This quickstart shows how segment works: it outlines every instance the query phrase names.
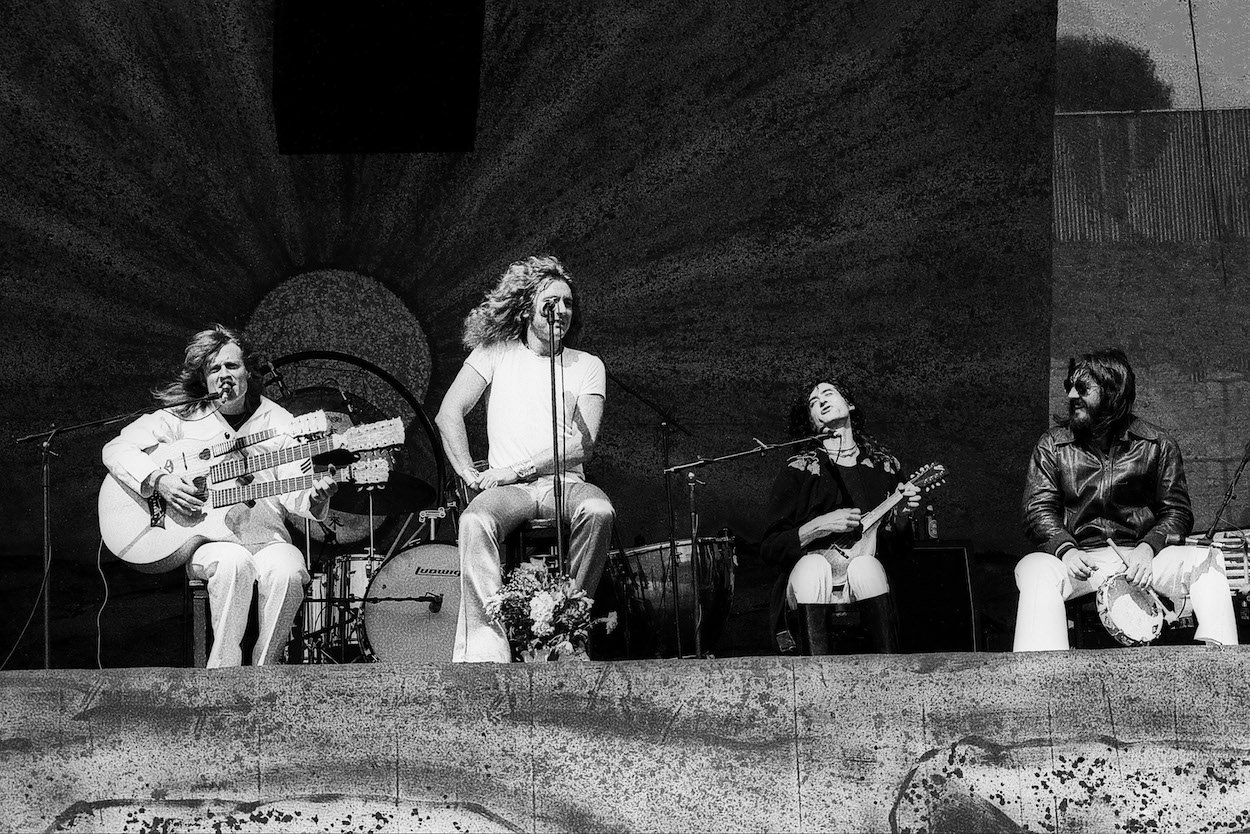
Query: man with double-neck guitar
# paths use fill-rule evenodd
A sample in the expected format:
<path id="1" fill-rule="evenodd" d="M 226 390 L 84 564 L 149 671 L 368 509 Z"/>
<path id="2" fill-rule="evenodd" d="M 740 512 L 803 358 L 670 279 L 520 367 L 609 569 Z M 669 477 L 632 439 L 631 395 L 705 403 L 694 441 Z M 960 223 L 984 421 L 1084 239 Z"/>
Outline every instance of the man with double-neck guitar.
<path id="1" fill-rule="evenodd" d="M 863 432 L 863 420 L 845 383 L 823 379 L 806 388 L 806 397 L 791 410 L 791 429 L 795 436 L 823 435 L 814 448 L 791 457 L 776 478 L 770 494 L 767 526 L 760 549 L 764 560 L 778 565 L 782 571 L 773 590 L 770 617 L 778 650 L 786 652 L 797 648 L 813 655 L 832 653 L 837 646 L 829 624 L 833 605 L 856 604 L 874 652 L 898 652 L 897 622 L 888 580 L 876 551 L 890 548 L 896 536 L 909 534 L 910 520 L 920 502 L 920 488 L 910 483 L 902 484 L 899 461 Z M 791 624 L 798 627 L 799 640 L 792 633 Z"/>
<path id="2" fill-rule="evenodd" d="M 262 395 L 258 357 L 241 334 L 228 327 L 217 325 L 195 334 L 188 343 L 181 368 L 173 381 L 153 392 L 157 400 L 170 405 L 216 394 L 217 399 L 146 414 L 128 425 L 103 448 L 102 459 L 113 478 L 145 500 L 153 499 L 154 515 L 167 511 L 194 517 L 205 508 L 205 491 L 183 474 L 163 468 L 148 452 L 163 444 L 202 440 L 206 447 L 288 425 L 294 419 L 288 411 Z M 286 515 L 324 520 L 337 485 L 332 475 L 312 478 L 311 486 L 298 492 L 263 497 L 230 508 L 218 541 L 192 542 L 186 571 L 207 584 L 215 640 L 206 665 L 213 667 L 241 665 L 241 641 L 248 619 L 253 584 L 258 590 L 259 633 L 252 656 L 255 666 L 277 661 L 309 580 L 301 551 L 293 545 L 284 521 Z M 250 453 L 273 450 L 295 441 L 278 430 L 273 437 L 249 448 Z M 176 558 L 167 567 L 179 566 L 183 558 Z"/>

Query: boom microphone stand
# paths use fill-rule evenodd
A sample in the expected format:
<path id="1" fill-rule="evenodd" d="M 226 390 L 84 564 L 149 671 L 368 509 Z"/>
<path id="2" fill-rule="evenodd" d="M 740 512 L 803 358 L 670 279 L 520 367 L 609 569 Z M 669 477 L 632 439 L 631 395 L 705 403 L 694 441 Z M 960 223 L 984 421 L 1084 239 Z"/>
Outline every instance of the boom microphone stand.
<path id="1" fill-rule="evenodd" d="M 664 470 L 667 485 L 672 474 L 687 471 L 691 530 L 691 560 L 695 593 L 694 607 L 695 615 L 695 657 L 703 657 L 701 631 L 703 611 L 699 594 L 700 582 L 698 559 L 698 518 L 695 495 L 696 484 L 706 484 L 696 478 L 693 470 L 699 467 L 733 460 L 747 455 L 762 454 L 767 451 L 818 441 L 829 435 L 823 433 L 777 444 L 768 444 L 756 438 L 752 438 L 757 445 L 751 449 L 714 458 L 700 458 L 694 461 L 669 467 Z M 670 533 L 675 563 L 675 518 L 672 502 L 671 490 L 667 490 L 669 503 Z M 681 655 L 680 622 L 677 627 L 678 654 Z"/>
<path id="2" fill-rule="evenodd" d="M 1250 443 L 1247 443 L 1242 459 L 1224 496 L 1221 505 L 1214 518 L 1205 536 L 1199 542 L 1208 545 L 1212 543 L 1221 517 L 1233 498 L 1235 488 L 1245 468 L 1250 461 Z"/>
<path id="3" fill-rule="evenodd" d="M 44 669 L 51 669 L 50 636 L 50 579 L 52 560 L 52 551 L 50 530 L 51 458 L 60 456 L 52 450 L 52 441 L 56 435 L 84 429 L 108 425 L 166 408 L 175 408 L 220 399 L 220 392 L 203 397 L 195 398 L 171 404 L 161 404 L 120 415 L 63 427 L 53 426 L 50 430 L 17 438 L 14 443 L 40 441 L 42 476 L 43 526 L 43 560 L 44 576 L 42 585 L 43 613 Z"/>

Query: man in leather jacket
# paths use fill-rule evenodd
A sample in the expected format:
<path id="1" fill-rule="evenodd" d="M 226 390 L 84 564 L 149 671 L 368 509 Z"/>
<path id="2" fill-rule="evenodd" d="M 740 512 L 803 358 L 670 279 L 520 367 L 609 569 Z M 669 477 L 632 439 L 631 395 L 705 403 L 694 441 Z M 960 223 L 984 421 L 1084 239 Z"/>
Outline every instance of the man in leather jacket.
<path id="1" fill-rule="evenodd" d="M 1025 556 L 1014 569 L 1019 596 L 1014 651 L 1067 649 L 1069 645 L 1064 602 L 1096 591 L 1111 576 L 1122 571 L 1130 584 L 1152 589 L 1173 601 L 1177 608 L 1189 596 L 1198 622 L 1196 639 L 1209 643 L 1230 645 L 1238 643 L 1230 590 L 1217 549 L 1166 544 L 1170 541 L 1182 541 L 1194 524 L 1179 445 L 1159 427 L 1134 416 L 1135 376 L 1125 354 L 1117 349 L 1083 355 L 1065 383 L 1070 414 L 1041 437 L 1030 460 L 1023 502 L 1025 533 L 1039 550 Z"/>

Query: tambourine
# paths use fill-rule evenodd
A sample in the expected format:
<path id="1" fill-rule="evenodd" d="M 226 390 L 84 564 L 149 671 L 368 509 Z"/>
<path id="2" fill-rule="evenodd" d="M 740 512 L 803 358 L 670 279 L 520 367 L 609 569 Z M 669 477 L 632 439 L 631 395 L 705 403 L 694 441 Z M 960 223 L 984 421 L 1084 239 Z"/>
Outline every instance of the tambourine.
<path id="1" fill-rule="evenodd" d="M 1101 620 L 1108 633 L 1119 643 L 1126 646 L 1148 645 L 1162 634 L 1165 618 L 1164 608 L 1155 591 L 1131 584 L 1123 573 L 1117 573 L 1106 579 L 1096 592 L 1096 605 Z"/>

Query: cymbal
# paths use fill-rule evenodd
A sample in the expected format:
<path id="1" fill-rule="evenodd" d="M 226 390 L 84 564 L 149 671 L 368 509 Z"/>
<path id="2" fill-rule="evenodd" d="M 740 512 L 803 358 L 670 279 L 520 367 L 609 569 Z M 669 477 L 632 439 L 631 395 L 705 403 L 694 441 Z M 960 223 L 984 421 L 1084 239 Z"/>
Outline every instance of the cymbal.
<path id="1" fill-rule="evenodd" d="M 375 515 L 389 514 L 399 512 L 417 512 L 432 505 L 438 491 L 425 481 L 406 473 L 392 471 L 389 475 L 385 486 L 377 485 L 372 488 L 365 488 L 349 483 L 342 483 L 331 500 L 331 508 L 341 512 L 365 515 L 370 512 L 370 495 L 372 495 L 372 508 Z"/>

